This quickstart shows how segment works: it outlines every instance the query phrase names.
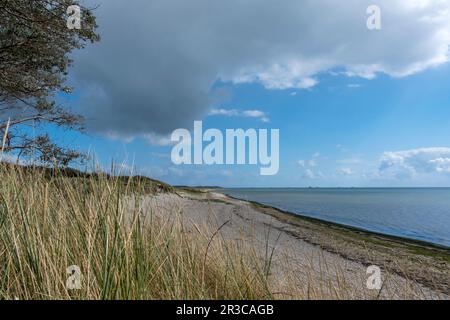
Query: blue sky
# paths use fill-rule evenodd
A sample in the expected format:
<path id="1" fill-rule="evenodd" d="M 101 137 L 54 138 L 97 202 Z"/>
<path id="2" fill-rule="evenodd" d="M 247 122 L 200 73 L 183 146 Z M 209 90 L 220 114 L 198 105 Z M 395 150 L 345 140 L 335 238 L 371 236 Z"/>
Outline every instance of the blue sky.
<path id="1" fill-rule="evenodd" d="M 117 0 L 102 3 L 97 13 L 102 42 L 74 54 L 75 66 L 69 77 L 76 90 L 74 96 L 62 100 L 88 118 L 88 134 L 52 132 L 66 142 L 91 152 L 103 167 L 108 168 L 111 160 L 124 164 L 125 172 L 133 166 L 138 172 L 173 184 L 272 187 L 375 187 L 450 186 L 450 66 L 449 61 L 450 27 L 449 1 L 380 1 L 383 19 L 382 30 L 370 31 L 365 27 L 367 1 L 350 1 L 338 10 L 322 10 L 333 1 L 303 2 L 286 0 L 278 4 L 270 0 L 255 7 L 251 3 L 194 1 L 189 4 L 176 0 L 165 2 L 157 0 L 150 2 L 137 0 L 128 6 Z M 193 120 L 203 120 L 204 129 L 263 128 L 280 129 L 280 170 L 276 176 L 259 176 L 259 165 L 175 165 L 171 162 L 168 138 L 175 128 L 193 129 Z M 214 19 L 198 10 L 220 10 L 221 14 Z M 116 26 L 118 14 L 128 23 Z"/>
<path id="2" fill-rule="evenodd" d="M 106 137 L 98 134 L 81 135 L 64 133 L 64 140 L 94 154 L 103 167 L 108 168 L 112 158 L 116 162 L 135 167 L 138 172 L 175 184 L 237 186 L 281 187 L 312 186 L 329 187 L 402 186 L 450 186 L 450 177 L 449 173 L 421 176 L 394 177 L 379 175 L 382 155 L 386 152 L 441 147 L 450 147 L 450 64 L 409 77 L 400 79 L 383 76 L 370 80 L 351 78 L 333 73 L 321 74 L 319 86 L 305 90 L 292 89 L 280 90 L 269 90 L 258 84 L 236 84 L 220 82 L 215 84 L 213 90 L 222 90 L 227 99 L 219 105 L 212 105 L 210 109 L 239 110 L 258 110 L 264 113 L 269 122 L 262 121 L 261 117 L 249 117 L 205 114 L 197 120 L 203 120 L 204 128 L 216 128 L 224 131 L 229 128 L 276 128 L 280 129 L 280 169 L 278 175 L 267 177 L 259 176 L 259 165 L 215 165 L 211 166 L 183 165 L 177 166 L 172 163 L 170 157 L 172 145 L 154 145 L 143 139 L 132 140 Z"/>

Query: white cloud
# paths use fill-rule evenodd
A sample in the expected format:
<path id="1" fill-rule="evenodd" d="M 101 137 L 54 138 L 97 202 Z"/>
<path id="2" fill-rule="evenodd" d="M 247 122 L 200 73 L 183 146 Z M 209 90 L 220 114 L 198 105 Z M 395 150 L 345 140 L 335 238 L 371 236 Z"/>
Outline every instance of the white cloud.
<path id="1" fill-rule="evenodd" d="M 113 131 L 110 131 L 105 134 L 105 137 L 112 140 L 116 140 L 126 144 L 132 143 L 137 138 L 141 138 L 149 144 L 153 146 L 166 146 L 174 144 L 171 140 L 169 135 L 164 135 L 153 133 L 141 134 L 137 135 L 127 134 L 123 134 L 121 135 Z"/>
<path id="2" fill-rule="evenodd" d="M 270 120 L 266 114 L 265 112 L 258 110 L 249 110 L 227 109 L 211 109 L 208 114 L 210 116 L 218 116 L 235 117 L 239 117 L 254 118 L 258 119 L 263 122 L 269 122 Z"/>
<path id="3" fill-rule="evenodd" d="M 303 176 L 305 178 L 312 179 L 323 178 L 324 174 L 319 170 L 317 170 L 318 163 L 320 158 L 320 154 L 321 153 L 317 152 L 309 159 L 303 160 L 298 160 L 297 164 L 304 169 Z"/>
<path id="4" fill-rule="evenodd" d="M 305 89 L 313 88 L 319 81 L 312 76 L 320 71 L 319 61 L 315 67 L 316 62 L 304 63 L 302 60 L 293 60 L 287 61 L 283 64 L 275 63 L 269 66 L 262 68 L 260 66 L 245 68 L 241 71 L 239 75 L 231 79 L 235 83 L 247 83 L 258 82 L 265 86 L 268 89 Z"/>
<path id="5" fill-rule="evenodd" d="M 439 172 L 450 173 L 450 158 L 437 158 L 439 159 L 430 160 L 430 164 L 431 163 L 436 165 L 436 171 Z"/>
<path id="6" fill-rule="evenodd" d="M 315 171 L 311 169 L 306 169 L 304 173 L 303 174 L 303 178 L 314 179 L 320 179 L 325 177 L 324 174 L 320 171 Z"/>
<path id="7" fill-rule="evenodd" d="M 349 175 L 353 174 L 353 170 L 350 168 L 342 168 L 339 170 L 339 174 L 340 173 L 344 175 Z"/>
<path id="8" fill-rule="evenodd" d="M 299 166 L 304 167 L 302 168 L 311 167 L 315 167 L 318 165 L 318 161 L 320 157 L 320 153 L 316 152 L 318 153 L 313 154 L 313 155 L 310 159 L 304 160 L 302 159 L 297 162 Z"/>
<path id="9" fill-rule="evenodd" d="M 168 146 L 173 144 L 175 143 L 171 141 L 171 139 L 170 135 L 163 135 L 155 134 L 149 133 L 151 134 L 146 134 L 142 136 L 150 145 L 157 146 Z"/>
<path id="10" fill-rule="evenodd" d="M 379 174 L 383 176 L 405 177 L 409 177 L 421 174 L 435 174 L 450 173 L 450 148 L 444 147 L 438 148 L 424 148 L 392 152 L 385 152 L 380 160 L 379 170 Z"/>
<path id="11" fill-rule="evenodd" d="M 271 121 L 269 119 L 263 111 L 257 110 L 246 110 L 242 112 L 242 113 L 244 117 L 259 118 L 261 121 L 266 123 Z"/>
<path id="12" fill-rule="evenodd" d="M 318 152 L 317 152 L 312 155 L 311 159 L 305 160 L 301 160 L 297 161 L 297 162 L 299 166 L 304 168 L 309 167 L 316 167 L 318 163 L 320 157 L 320 153 Z"/>
<path id="13" fill-rule="evenodd" d="M 243 115 L 247 117 L 251 117 L 258 118 L 263 117 L 265 116 L 264 112 L 263 112 L 259 110 L 246 110 L 242 112 Z"/>
<path id="14" fill-rule="evenodd" d="M 269 89 L 286 89 L 290 88 L 307 89 L 318 84 L 317 74 L 327 71 L 333 73 L 333 69 L 340 68 L 345 70 L 336 73 L 350 77 L 358 77 L 370 80 L 376 78 L 378 74 L 382 73 L 395 77 L 405 77 L 442 64 L 449 61 L 450 27 L 450 0 L 415 1 L 421 4 L 412 4 L 402 0 L 381 0 L 377 3 L 382 9 L 382 21 L 389 21 L 384 24 L 381 32 L 371 32 L 357 24 L 356 16 L 361 16 L 361 21 L 365 20 L 359 12 L 367 7 L 368 1 L 346 1 L 343 9 L 336 12 L 328 11 L 331 15 L 318 13 L 312 5 L 302 3 L 305 14 L 309 9 L 315 13 L 310 16 L 316 23 L 329 22 L 313 27 L 315 23 L 304 16 L 299 17 L 300 21 L 306 22 L 310 28 L 302 29 L 301 38 L 304 44 L 308 43 L 317 32 L 321 34 L 322 43 L 312 41 L 318 50 L 311 55 L 312 51 L 295 41 L 291 43 L 297 52 L 283 52 L 277 60 L 251 67 L 247 66 L 241 69 L 241 73 L 233 79 L 236 83 L 247 82 L 259 82 Z M 314 3 L 323 7 L 334 5 L 328 0 L 319 0 Z M 409 34 L 419 36 L 420 40 L 405 36 Z M 352 85 L 348 86 L 355 88 L 361 85 Z"/>
<path id="15" fill-rule="evenodd" d="M 305 169 L 304 177 L 311 179 L 314 179 L 316 176 L 312 170 L 311 169 L 307 169 L 306 171 Z"/>
<path id="16" fill-rule="evenodd" d="M 208 114 L 210 116 L 226 116 L 228 117 L 237 116 L 241 113 L 238 110 L 234 109 L 225 109 L 219 108 L 221 109 L 211 109 Z"/>
<path id="17" fill-rule="evenodd" d="M 314 157 L 314 159 L 312 159 L 308 161 L 308 165 L 311 167 L 313 167 L 317 166 L 317 161 Z"/>
<path id="18" fill-rule="evenodd" d="M 450 26 L 450 0 L 378 0 L 377 4 L 382 8 L 382 30 L 373 32 L 366 28 L 366 9 L 373 2 L 368 0 L 345 0 L 337 5 L 335 0 L 300 1 L 296 0 L 271 1 L 249 0 L 212 1 L 208 0 L 137 0 L 133 1 L 113 0 L 88 0 L 93 4 L 100 4 L 95 13 L 98 17 L 102 41 L 76 53 L 73 77 L 80 92 L 79 108 L 87 119 L 94 119 L 88 123 L 90 129 L 102 132 L 114 131 L 121 134 L 137 135 L 152 132 L 166 134 L 176 128 L 184 127 L 206 112 L 216 98 L 211 96 L 211 87 L 219 80 L 241 83 L 259 83 L 269 89 L 307 89 L 316 86 L 322 73 L 338 71 L 340 75 L 373 79 L 380 73 L 395 77 L 403 77 L 449 62 Z"/>

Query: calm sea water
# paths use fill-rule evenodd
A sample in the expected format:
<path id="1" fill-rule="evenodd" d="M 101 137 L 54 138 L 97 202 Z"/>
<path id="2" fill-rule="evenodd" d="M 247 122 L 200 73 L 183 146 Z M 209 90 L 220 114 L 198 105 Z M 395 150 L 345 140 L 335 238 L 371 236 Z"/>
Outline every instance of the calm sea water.
<path id="1" fill-rule="evenodd" d="M 251 189 L 238 188 L 240 189 L 222 189 L 221 192 L 237 198 L 254 201 L 279 208 L 287 211 L 328 221 L 361 228 L 371 231 L 425 241 L 450 247 L 450 188 L 384 189 L 303 189 L 299 188 Z"/>

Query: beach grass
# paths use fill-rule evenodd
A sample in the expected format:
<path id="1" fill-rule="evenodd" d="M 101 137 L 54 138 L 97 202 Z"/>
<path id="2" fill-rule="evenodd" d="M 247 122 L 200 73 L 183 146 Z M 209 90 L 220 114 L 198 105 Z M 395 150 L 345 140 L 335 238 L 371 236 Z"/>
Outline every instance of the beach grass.
<path id="1" fill-rule="evenodd" d="M 325 263 L 318 268 L 314 261 L 303 269 L 301 281 L 291 258 L 278 263 L 278 270 L 273 269 L 274 247 L 265 242 L 263 255 L 251 242 L 223 237 L 221 230 L 227 225 L 195 225 L 194 229 L 186 226 L 182 211 L 172 207 L 168 214 L 155 207 L 144 206 L 144 199 L 166 193 L 174 194 L 173 188 L 158 181 L 142 177 L 127 177 L 104 174 L 84 174 L 74 171 L 51 170 L 0 163 L 0 299 L 230 299 L 351 299 L 358 298 L 377 299 L 383 296 L 377 291 L 358 296 L 345 276 L 345 267 L 331 265 L 334 275 Z M 417 293 L 406 287 L 400 291 L 400 297 L 417 297 Z M 364 285 L 366 279 L 361 279 L 360 284 Z"/>
<path id="2" fill-rule="evenodd" d="M 148 182 L 142 183 L 131 178 L 126 179 L 102 175 L 88 177 L 68 177 L 58 174 L 50 176 L 46 170 L 26 170 L 17 166 L 1 164 L 0 173 L 0 298 L 6 299 L 272 299 L 268 284 L 266 267 L 268 263 L 257 258 L 248 250 L 244 252 L 231 243 L 227 243 L 218 235 L 218 231 L 200 230 L 194 234 L 185 233 L 181 219 L 165 219 L 151 213 L 144 214 L 138 204 L 131 206 L 127 199 L 150 194 Z"/>

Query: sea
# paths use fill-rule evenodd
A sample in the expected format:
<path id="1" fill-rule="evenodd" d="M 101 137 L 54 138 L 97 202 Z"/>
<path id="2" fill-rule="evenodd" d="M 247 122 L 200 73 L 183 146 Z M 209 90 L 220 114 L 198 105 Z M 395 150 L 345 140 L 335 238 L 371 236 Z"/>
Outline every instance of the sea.
<path id="1" fill-rule="evenodd" d="M 271 206 L 303 216 L 311 217 L 348 226 L 355 227 L 369 231 L 422 241 L 450 248 L 450 188 L 296 188 L 233 188 L 231 189 L 219 189 L 219 191 L 233 197 L 257 202 Z"/>

